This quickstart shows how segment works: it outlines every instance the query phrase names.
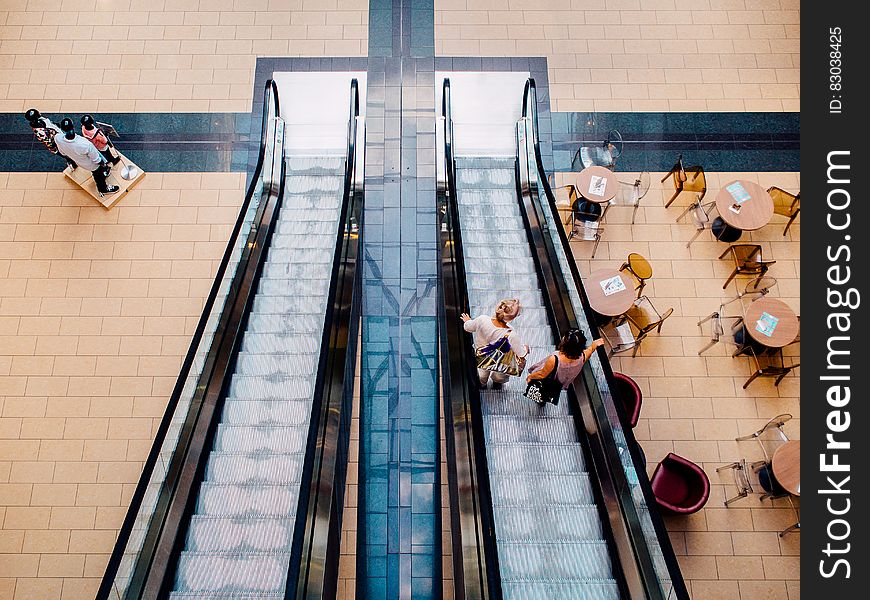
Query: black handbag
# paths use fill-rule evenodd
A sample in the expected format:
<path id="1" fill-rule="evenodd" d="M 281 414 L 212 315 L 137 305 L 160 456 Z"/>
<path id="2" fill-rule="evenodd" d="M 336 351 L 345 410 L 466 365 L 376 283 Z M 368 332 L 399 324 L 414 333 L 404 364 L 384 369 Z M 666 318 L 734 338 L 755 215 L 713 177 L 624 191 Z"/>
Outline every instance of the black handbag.
<path id="1" fill-rule="evenodd" d="M 556 377 L 558 366 L 558 356 L 554 355 L 555 364 L 551 372 L 545 378 L 532 380 L 527 386 L 523 395 L 541 405 L 547 402 L 557 405 L 563 387 Z"/>

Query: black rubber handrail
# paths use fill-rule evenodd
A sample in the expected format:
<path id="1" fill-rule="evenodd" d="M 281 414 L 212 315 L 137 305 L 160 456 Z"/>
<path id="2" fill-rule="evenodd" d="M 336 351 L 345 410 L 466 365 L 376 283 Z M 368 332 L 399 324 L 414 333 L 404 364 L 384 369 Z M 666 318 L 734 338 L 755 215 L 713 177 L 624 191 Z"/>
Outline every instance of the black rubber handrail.
<path id="1" fill-rule="evenodd" d="M 441 236 L 442 256 L 439 265 L 444 301 L 439 338 L 442 350 L 443 399 L 453 542 L 454 594 L 458 600 L 497 599 L 502 597 L 490 490 L 475 360 L 460 315 L 469 311 L 469 301 L 458 206 L 449 79 L 444 79 L 442 95 L 442 114 L 444 122 L 447 193 L 443 199 Z"/>
<path id="2" fill-rule="evenodd" d="M 641 585 L 646 598 L 664 598 L 664 592 L 637 514 L 633 509 L 634 502 L 623 470 L 610 419 L 599 397 L 583 388 L 575 381 L 574 388 L 578 402 L 586 398 L 587 406 L 580 406 L 580 413 L 584 419 L 583 427 L 589 434 L 589 441 L 600 447 L 591 449 L 606 473 L 598 472 L 599 477 L 608 479 L 612 488 L 607 495 L 613 494 L 621 514 L 623 527 L 612 526 L 623 572 L 628 582 Z M 689 596 L 668 534 L 660 515 L 656 509 L 655 499 L 646 474 L 646 467 L 631 429 L 622 428 L 628 450 L 656 532 L 656 536 L 667 568 L 673 590 L 668 596 L 688 600 Z M 524 86 L 522 116 L 530 118 L 531 122 L 537 179 L 547 199 L 547 208 L 555 222 L 560 223 L 555 198 L 549 185 L 542 159 L 538 134 L 537 96 L 534 79 L 530 77 Z M 571 278 L 581 300 L 584 316 L 593 335 L 598 336 L 596 322 L 564 230 L 557 226 L 557 234 L 571 272 Z M 605 350 L 599 348 L 598 355 L 617 413 L 622 417 L 622 408 L 616 397 L 618 391 Z M 571 306 L 567 291 L 567 282 L 558 282 L 560 303 L 567 308 Z M 551 248 L 547 248 L 553 272 L 559 275 L 558 261 Z M 587 368 L 584 372 L 586 386 L 598 385 Z M 538 194 L 533 194 L 535 209 L 543 212 L 543 205 Z M 577 327 L 576 319 L 572 318 L 573 323 L 565 323 L 561 327 Z M 629 548 L 633 556 L 633 561 L 626 560 Z M 543 245 L 549 246 L 551 239 L 548 235 Z M 568 312 L 573 317 L 573 308 Z"/>
<path id="3" fill-rule="evenodd" d="M 277 116 L 280 112 L 277 85 L 270 78 L 265 84 L 260 144 L 257 161 L 252 177 L 211 288 L 181 367 L 180 373 L 168 402 L 164 415 L 156 432 L 152 448 L 143 466 L 143 471 L 131 498 L 130 505 L 121 527 L 96 596 L 98 600 L 110 598 L 115 580 L 140 509 L 179 401 L 187 381 L 206 327 L 217 297 L 252 199 L 256 191 L 266 151 L 267 131 L 271 106 Z M 231 305 L 232 298 L 228 296 L 224 305 Z"/>
<path id="4" fill-rule="evenodd" d="M 359 107 L 359 91 L 357 79 L 352 79 L 351 86 L 343 196 L 333 259 L 327 307 L 306 454 L 294 533 L 294 540 L 285 593 L 286 598 L 308 599 L 336 597 L 341 525 L 344 502 L 352 395 L 354 382 L 360 304 L 359 281 L 361 270 L 357 268 L 359 256 L 363 191 L 355 188 L 357 161 L 357 146 Z"/>

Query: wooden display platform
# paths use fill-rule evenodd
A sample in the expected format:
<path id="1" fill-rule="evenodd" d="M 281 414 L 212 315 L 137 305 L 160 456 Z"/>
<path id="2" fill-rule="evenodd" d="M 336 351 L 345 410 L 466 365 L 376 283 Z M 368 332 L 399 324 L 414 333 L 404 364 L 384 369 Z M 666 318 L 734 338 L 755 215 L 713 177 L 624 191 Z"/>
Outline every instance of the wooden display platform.
<path id="1" fill-rule="evenodd" d="M 120 189 L 115 193 L 101 195 L 97 190 L 91 172 L 80 167 L 74 170 L 68 166 L 64 171 L 64 175 L 75 183 L 108 210 L 125 196 L 129 191 L 144 178 L 145 172 L 115 149 L 121 158 L 120 162 L 112 168 L 107 180 L 108 186 L 117 185 Z M 128 181 L 121 177 L 121 172 L 124 166 L 135 167 L 137 173 L 136 177 Z"/>

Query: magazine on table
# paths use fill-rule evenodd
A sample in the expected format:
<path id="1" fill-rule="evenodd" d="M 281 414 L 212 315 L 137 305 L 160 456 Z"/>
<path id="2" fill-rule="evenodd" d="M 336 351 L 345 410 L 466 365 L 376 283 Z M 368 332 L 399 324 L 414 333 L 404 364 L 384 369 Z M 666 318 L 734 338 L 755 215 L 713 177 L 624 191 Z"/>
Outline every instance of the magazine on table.
<path id="1" fill-rule="evenodd" d="M 609 296 L 619 292 L 624 291 L 626 287 L 621 277 L 617 275 L 602 281 L 600 283 L 605 296 Z"/>

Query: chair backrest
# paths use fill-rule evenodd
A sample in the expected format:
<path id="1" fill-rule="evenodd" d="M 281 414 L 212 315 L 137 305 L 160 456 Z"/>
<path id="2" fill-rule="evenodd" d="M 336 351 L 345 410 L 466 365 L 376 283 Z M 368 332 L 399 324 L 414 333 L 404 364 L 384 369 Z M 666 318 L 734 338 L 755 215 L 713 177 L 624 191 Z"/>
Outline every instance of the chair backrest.
<path id="1" fill-rule="evenodd" d="M 593 241 L 599 239 L 603 232 L 603 227 L 600 221 L 584 221 L 580 219 L 575 219 L 572 230 L 572 236 L 587 241 Z"/>
<path id="2" fill-rule="evenodd" d="M 607 150 L 610 154 L 614 164 L 616 159 L 620 157 L 623 151 L 623 138 L 618 130 L 610 130 L 607 135 L 604 145 Z"/>
<path id="3" fill-rule="evenodd" d="M 637 206 L 642 198 L 646 195 L 651 186 L 650 175 L 648 171 L 640 172 L 637 177 L 630 181 L 619 181 L 620 185 L 619 196 L 621 204 L 628 206 Z"/>
<path id="4" fill-rule="evenodd" d="M 767 191 L 773 201 L 775 214 L 791 217 L 800 206 L 800 194 L 792 194 L 776 186 L 772 186 Z"/>
<path id="5" fill-rule="evenodd" d="M 777 280 L 774 277 L 762 275 L 748 282 L 740 296 L 750 295 L 751 294 L 766 295 L 777 284 Z"/>
<path id="6" fill-rule="evenodd" d="M 661 327 L 665 320 L 674 312 L 674 308 L 670 307 L 663 313 L 659 319 L 644 326 L 641 330 L 642 334 L 656 329 L 660 332 L 661 331 Z"/>
<path id="7" fill-rule="evenodd" d="M 689 213 L 696 228 L 700 231 L 711 226 L 711 209 L 716 204 L 701 204 L 700 198 L 691 205 L 689 209 Z"/>
<path id="8" fill-rule="evenodd" d="M 732 244 L 729 248 L 733 259 L 734 259 L 737 266 L 741 266 L 743 263 L 750 262 L 759 262 L 763 261 L 762 248 L 759 244 Z"/>

